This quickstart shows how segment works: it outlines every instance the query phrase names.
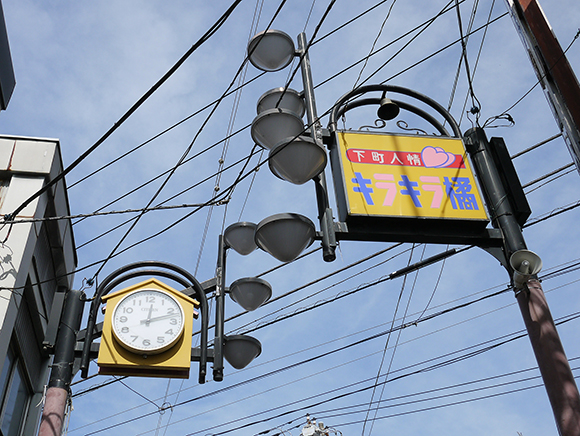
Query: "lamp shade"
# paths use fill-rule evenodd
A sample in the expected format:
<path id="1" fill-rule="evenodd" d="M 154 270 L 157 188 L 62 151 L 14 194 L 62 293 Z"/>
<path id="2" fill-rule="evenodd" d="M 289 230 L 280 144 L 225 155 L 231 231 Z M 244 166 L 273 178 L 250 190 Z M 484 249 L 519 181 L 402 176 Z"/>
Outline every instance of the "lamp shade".
<path id="1" fill-rule="evenodd" d="M 228 246 L 230 247 L 238 253 L 242 255 L 247 255 L 254 251 L 257 247 L 254 238 L 256 224 L 249 222 L 238 222 L 227 227 L 224 232 L 224 238 Z"/>
<path id="2" fill-rule="evenodd" d="M 233 335 L 224 337 L 223 355 L 229 364 L 236 369 L 243 369 L 254 359 L 261 354 L 261 345 L 259 341 L 252 337 L 244 335 Z"/>
<path id="3" fill-rule="evenodd" d="M 257 105 L 257 113 L 259 114 L 266 110 L 277 108 L 285 109 L 295 113 L 300 117 L 303 117 L 305 113 L 305 104 L 299 92 L 288 87 L 284 92 L 285 87 L 279 87 L 270 90 L 263 94 L 259 99 Z"/>
<path id="4" fill-rule="evenodd" d="M 275 145 L 285 138 L 290 137 L 295 137 L 301 134 L 304 130 L 304 124 L 301 118 L 295 113 L 289 110 L 280 108 L 266 109 L 258 115 L 253 121 L 251 125 L 251 135 L 253 140 L 259 145 L 267 149 L 271 149 Z"/>
<path id="5" fill-rule="evenodd" d="M 303 184 L 315 177 L 323 171 L 327 162 L 327 158 L 325 150 L 315 142 L 311 137 L 301 136 L 297 138 L 290 137 L 283 140 L 277 144 L 270 150 L 268 163 L 271 171 L 280 178 L 297 185 Z"/>
<path id="6" fill-rule="evenodd" d="M 264 219 L 257 225 L 255 237 L 256 242 L 259 247 L 270 254 L 277 259 L 283 262 L 288 262 L 294 260 L 302 251 L 313 243 L 315 234 L 315 228 L 313 223 L 308 218 L 298 214 L 288 213 L 283 213 L 274 215 Z"/>
<path id="7" fill-rule="evenodd" d="M 273 71 L 277 71 L 284 68 L 289 65 L 295 54 L 295 47 L 291 37 L 287 34 L 278 30 L 270 29 L 254 35 L 248 44 L 248 54 L 250 62 L 258 69 L 269 72 Z"/>
<path id="8" fill-rule="evenodd" d="M 271 285 L 265 280 L 258 278 L 242 278 L 235 281 L 231 284 L 229 289 L 230 297 L 243 308 L 248 311 L 253 311 L 269 300 L 272 294 Z"/>

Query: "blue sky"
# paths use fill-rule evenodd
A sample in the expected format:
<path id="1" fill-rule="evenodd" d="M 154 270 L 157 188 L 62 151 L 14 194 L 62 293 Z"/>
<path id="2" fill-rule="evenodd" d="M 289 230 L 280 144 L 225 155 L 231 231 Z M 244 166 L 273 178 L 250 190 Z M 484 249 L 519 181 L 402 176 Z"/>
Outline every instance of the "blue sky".
<path id="1" fill-rule="evenodd" d="M 399 434 L 545 435 L 557 433 L 547 398 L 541 385 L 530 344 L 525 336 L 458 362 L 412 375 L 416 371 L 521 334 L 524 325 L 511 291 L 401 330 L 351 347 L 346 346 L 399 325 L 496 292 L 508 286 L 508 276 L 496 259 L 480 249 L 472 249 L 405 277 L 353 291 L 411 263 L 446 250 L 446 245 L 403 245 L 225 324 L 227 333 L 259 327 L 252 335 L 262 341 L 262 355 L 243 371 L 226 366 L 224 382 L 198 385 L 195 362 L 188 381 L 130 378 L 74 398 L 69 435 L 214 434 L 249 435 L 287 431 L 297 436 L 309 413 L 344 435 Z M 231 4 L 220 0 L 209 2 L 51 2 L 3 0 L 17 84 L 7 111 L 0 113 L 1 134 L 59 138 L 65 165 L 70 164 L 96 141 L 200 38 Z M 220 157 L 227 166 L 250 154 L 253 145 L 248 128 L 235 135 L 224 146 L 223 139 L 253 122 L 258 98 L 267 90 L 286 84 L 291 68 L 261 76 L 244 87 L 240 95 L 226 97 L 206 124 L 209 109 L 187 118 L 222 96 L 245 58 L 247 39 L 266 27 L 280 3 L 245 0 L 211 39 L 202 45 L 152 97 L 66 179 L 72 214 L 89 214 L 114 201 L 105 211 L 143 208 L 164 180 L 157 177 L 171 168 L 193 142 L 189 156 L 210 149 L 178 169 L 153 204 L 198 204 L 210 200 L 217 186 L 221 193 L 234 181 L 242 166 L 234 166 L 216 180 Z M 218 237 L 226 226 L 237 221 L 257 222 L 277 212 L 296 212 L 317 220 L 313 185 L 294 186 L 275 178 L 265 166 L 238 185 L 228 204 L 198 211 L 169 230 L 112 258 L 101 268 L 99 280 L 126 263 L 151 259 L 176 263 L 203 281 L 214 277 Z M 322 24 L 310 54 L 319 114 L 325 113 L 340 96 L 371 75 L 409 41 L 410 37 L 391 45 L 368 60 L 327 81 L 331 77 L 367 56 L 376 40 L 376 50 L 439 13 L 445 1 L 388 1 L 327 38 L 321 38 L 378 2 L 338 0 Z M 476 95 L 481 104 L 481 122 L 504 112 L 533 87 L 537 80 L 510 17 L 504 16 L 489 26 L 477 61 L 484 30 L 471 36 L 466 46 Z M 459 38 L 456 12 L 452 10 L 442 16 L 368 80 L 413 88 L 448 107 L 461 53 L 458 43 L 410 69 L 407 68 Z M 555 320 L 580 312 L 577 272 L 549 275 L 578 259 L 579 211 L 575 209 L 524 229 L 527 245 L 543 259 L 543 285 Z M 325 264 L 319 251 L 264 276 L 272 285 L 275 298 L 391 246 L 386 243 L 341 242 L 336 262 Z M 487 129 L 488 136 L 503 136 L 512 156 L 559 133 L 542 91 L 539 86 L 509 112 L 516 125 Z M 125 232 L 128 225 L 96 238 L 134 215 L 121 214 L 89 218 L 74 224 L 79 259 L 78 288 L 100 268 L 90 264 L 106 259 Z M 578 200 L 578 173 L 573 171 L 549 183 L 539 182 L 525 189 L 532 211 L 530 221 Z M 562 139 L 558 138 L 513 160 L 524 185 L 572 161 Z M 294 36 L 305 29 L 312 36 L 330 2 L 289 0 L 271 26 Z M 542 6 L 562 46 L 569 46 L 578 30 L 579 6 L 574 0 L 542 0 Z M 121 250 L 163 230 L 194 210 L 184 208 L 147 213 L 122 244 Z M 227 282 L 267 271 L 280 263 L 258 250 L 245 258 L 233 252 L 228 257 Z M 465 132 L 472 125 L 462 106 L 469 89 L 463 67 L 450 111 Z M 569 359 L 580 357 L 576 318 L 558 327 Z M 356 391 L 386 377 L 406 376 L 378 387 L 373 398 L 392 408 L 369 409 L 373 390 Z M 493 2 L 477 3 L 473 29 L 486 24 Z M 186 118 L 183 123 L 87 179 L 88 175 Z M 354 130 L 375 120 L 352 111 L 345 126 Z M 580 69 L 580 44 L 575 42 L 566 55 L 577 73 Z M 74 393 L 113 379 L 104 375 L 74 385 Z M 460 3 L 464 30 L 468 28 L 474 0 Z M 494 2 L 492 19 L 507 12 L 504 2 Z M 261 73 L 250 65 L 241 80 L 248 82 Z M 264 323 L 303 309 L 311 309 L 261 328 Z M 238 314 L 239 308 L 228 299 L 227 316 Z M 271 372 L 270 376 L 236 387 L 240 383 Z M 279 369 L 316 357 L 320 357 L 278 373 Z M 342 299 L 312 308 L 315 304 L 343 295 Z M 299 73 L 290 87 L 302 90 Z M 464 383 L 468 385 L 404 397 Z M 144 188 L 123 196 L 153 178 Z M 158 412 L 163 403 L 174 407 Z M 458 391 L 488 388 L 463 394 Z"/>

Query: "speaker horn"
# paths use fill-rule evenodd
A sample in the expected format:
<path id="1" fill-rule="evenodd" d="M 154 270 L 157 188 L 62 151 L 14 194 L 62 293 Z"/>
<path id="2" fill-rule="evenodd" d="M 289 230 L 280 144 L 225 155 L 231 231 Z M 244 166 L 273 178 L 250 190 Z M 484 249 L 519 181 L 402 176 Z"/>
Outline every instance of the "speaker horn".
<path id="1" fill-rule="evenodd" d="M 518 250 L 511 255 L 510 260 L 510 265 L 514 271 L 513 278 L 514 284 L 516 288 L 522 288 L 527 281 L 531 276 L 536 274 L 541 270 L 543 265 L 540 257 L 534 252 L 527 250 Z"/>
<path id="2" fill-rule="evenodd" d="M 400 109 L 398 105 L 386 96 L 386 93 L 384 93 L 380 101 L 380 106 L 377 112 L 377 116 L 381 119 L 387 121 L 392 120 L 398 116 Z"/>

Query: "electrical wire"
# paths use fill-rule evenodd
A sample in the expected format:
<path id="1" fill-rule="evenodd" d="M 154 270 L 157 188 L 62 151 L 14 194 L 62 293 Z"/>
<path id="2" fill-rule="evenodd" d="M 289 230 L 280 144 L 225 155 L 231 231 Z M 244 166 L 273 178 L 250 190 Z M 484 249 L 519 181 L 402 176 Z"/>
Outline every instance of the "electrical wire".
<path id="1" fill-rule="evenodd" d="M 447 111 L 450 112 L 459 80 L 462 64 L 463 66 L 463 50 L 462 52 L 459 61 L 454 80 L 451 93 L 447 108 Z M 472 27 L 474 23 L 477 9 L 479 4 L 479 0 L 476 0 L 472 6 L 471 17 L 468 25 L 467 32 L 471 32 Z M 469 37 L 465 38 L 465 43 L 467 44 Z M 485 38 L 486 31 L 484 32 L 483 40 Z M 492 11 L 495 1 L 495 0 L 492 4 Z M 490 17 L 488 17 L 488 21 L 491 16 L 491 10 L 490 12 Z M 460 118 L 459 125 L 461 122 Z M 455 6 L 458 8 L 458 5 Z M 481 45 L 480 48 L 481 51 Z M 475 69 L 474 72 L 475 75 Z"/>
<path id="2" fill-rule="evenodd" d="M 156 177 L 156 178 L 151 180 L 137 188 L 135 189 L 139 189 L 144 186 L 159 178 L 163 175 L 167 174 L 170 170 L 167 171 L 161 175 Z M 477 29 L 473 32 L 471 33 L 474 33 L 480 30 L 493 22 L 493 21 L 484 26 L 483 26 Z M 323 84 L 336 77 L 338 75 L 335 75 L 319 85 L 320 86 Z M 249 125 L 241 129 L 236 132 L 235 134 L 239 133 L 249 127 Z M 447 10 L 444 10 L 437 15 L 440 15 L 453 9 L 451 8 Z M 103 207 L 106 207 L 117 201 L 122 198 L 124 198 L 127 194 L 113 202 Z M 209 148 L 205 150 L 204 150 L 193 157 L 199 156 L 202 153 L 206 152 Z M 381 50 L 391 44 L 387 44 L 389 45 L 383 47 L 373 54 L 377 53 Z M 225 139 L 214 144 L 214 146 L 219 144 L 225 140 Z M 364 61 L 364 59 L 360 61 L 352 65 L 354 66 L 362 61 Z M 416 27 L 414 30 L 420 27 L 426 23 L 423 23 L 422 25 Z M 347 70 L 343 70 L 343 71 L 338 74 L 341 74 Z M 428 20 L 427 24 L 429 22 L 435 18 Z M 459 41 L 455 41 L 455 42 L 451 44 L 452 45 L 458 42 Z M 494 21 L 502 17 L 503 15 L 494 20 Z M 451 45 L 446 46 L 448 47 L 444 47 L 444 49 L 449 47 Z M 136 191 L 134 189 L 131 193 Z M 191 160 L 192 159 L 188 159 L 187 161 Z M 216 100 L 216 102 L 218 101 L 220 100 Z M 460 0 L 463 1 L 465 0 Z"/>
<path id="3" fill-rule="evenodd" d="M 472 103 L 472 107 L 469 112 L 475 115 L 476 119 L 476 125 L 479 126 L 479 120 L 481 109 L 481 104 L 477 98 L 474 91 L 473 87 L 473 83 L 468 61 L 467 50 L 467 42 L 463 32 L 462 20 L 458 1 L 456 0 L 456 9 L 457 13 L 458 25 L 460 35 L 462 52 L 469 87 L 469 91 Z"/>
<path id="4" fill-rule="evenodd" d="M 363 65 L 353 86 L 352 89 L 355 89 L 367 65 L 371 55 L 372 54 L 379 39 L 390 16 L 394 6 L 397 0 L 393 0 L 384 19 L 376 36 L 374 40 L 370 50 L 364 61 Z"/>
<path id="5" fill-rule="evenodd" d="M 234 128 L 234 124 L 241 99 L 243 85 L 246 81 L 247 68 L 248 64 L 246 62 L 243 72 L 238 81 L 238 90 L 235 94 L 234 101 L 226 133 L 226 137 L 231 137 Z M 230 141 L 228 138 L 224 141 L 215 182 L 214 197 L 218 192 Z M 200 263 L 208 232 L 214 206 L 209 206 L 206 223 L 202 237 L 195 269 L 193 275 L 196 276 Z M 263 4 L 263 0 L 257 0 L 252 21 L 249 32 L 248 41 L 256 31 L 261 15 Z M 224 200 L 226 206 L 223 215 L 223 221 L 225 222 L 227 211 L 227 207 L 234 191 L 232 190 L 228 198 Z M 171 408 L 171 412 L 166 424 L 164 434 L 166 433 L 173 416 L 173 408 Z M 255 146 L 251 151 L 246 161 L 246 166 L 255 152 Z M 177 402 L 183 387 L 183 380 L 175 400 Z M 160 415 L 157 427 L 160 428 L 162 415 Z M 223 233 L 224 223 L 222 223 L 222 228 L 221 233 Z"/>
<path id="6" fill-rule="evenodd" d="M 454 9 L 451 5 L 454 0 L 450 0 L 442 10 L 438 14 L 431 18 L 416 26 L 399 37 L 394 39 L 377 50 L 369 56 L 366 56 L 358 61 L 343 69 L 316 85 L 314 89 L 322 86 L 331 81 L 355 67 L 359 64 L 364 62 L 369 57 L 375 56 L 385 49 L 398 42 L 425 26 L 429 26 L 432 21 L 448 12 L 452 11 Z M 318 40 L 313 42 L 313 45 L 335 32 L 332 32 L 323 36 Z M 388 0 L 379 3 L 369 10 L 369 12 L 376 7 Z M 464 0 L 459 0 L 461 4 Z M 335 31 L 343 27 L 342 26 L 335 30 Z M 348 21 L 345 25 L 350 23 Z"/>
<path id="7" fill-rule="evenodd" d="M 134 193 L 145 187 L 166 175 L 170 173 L 171 169 L 169 169 L 134 188 L 121 196 L 98 208 L 95 212 L 99 212 L 108 207 L 116 203 Z M 204 154 L 220 144 L 224 141 L 242 132 L 251 126 L 248 124 L 232 134 L 228 137 L 226 137 L 216 142 L 210 146 L 202 150 L 196 154 L 184 160 L 181 165 L 185 164 Z M 204 179 L 203 181 L 196 184 L 193 186 L 197 186 L 208 179 Z M 83 221 L 83 219 L 81 219 L 73 224 L 77 224 Z M 238 161 L 238 162 L 242 162 L 245 158 Z M 214 176 L 212 175 L 210 178 Z"/>
<path id="8" fill-rule="evenodd" d="M 353 274 L 337 282 L 335 282 L 319 290 L 308 293 L 308 295 L 271 312 L 265 315 L 237 328 L 238 331 L 254 325 L 260 326 L 259 322 L 264 319 L 270 317 L 279 312 L 283 311 L 314 297 L 336 286 L 363 274 L 368 272 L 373 269 L 383 265 L 410 250 L 405 250 L 391 257 Z M 298 292 L 345 271 L 350 269 L 402 245 L 402 243 L 398 243 L 389 247 L 332 272 L 282 294 L 266 302 L 262 307 L 273 303 L 277 301 L 290 296 Z M 249 312 L 241 312 L 240 316 L 247 313 Z M 227 321 L 235 318 L 233 317 L 226 320 Z"/>
<path id="9" fill-rule="evenodd" d="M 364 436 L 367 422 L 370 414 L 376 391 L 380 378 L 391 336 L 389 333 L 386 338 L 385 345 L 383 349 L 381 359 L 375 380 L 367 410 L 361 432 L 361 436 Z M 402 282 L 391 322 L 390 329 L 393 329 L 397 316 L 398 311 L 406 285 L 407 275 L 405 275 Z M 411 265 L 412 258 L 414 253 L 415 244 L 412 244 L 407 263 L 407 268 Z M 395 350 L 394 348 L 391 356 L 394 356 Z M 372 433 L 372 426 L 369 435 Z M 386 380 L 389 377 L 385 377 Z"/>
<path id="10" fill-rule="evenodd" d="M 546 144 L 557 138 L 562 136 L 562 132 L 552 136 L 547 139 L 540 142 L 520 152 L 510 156 L 512 160 L 538 148 L 541 146 Z"/>
<path id="11" fill-rule="evenodd" d="M 575 164 L 576 163 L 572 162 L 551 172 L 522 186 L 523 189 L 527 188 L 548 178 L 554 176 L 556 176 L 542 184 L 524 193 L 527 195 L 544 186 L 564 176 L 576 171 Z M 573 168 L 563 173 L 562 172 L 569 168 Z M 561 172 L 563 174 L 557 174 Z"/>
<path id="12" fill-rule="evenodd" d="M 568 212 L 580 206 L 580 199 L 579 201 L 573 202 L 565 206 L 558 207 L 547 213 L 530 220 L 521 227 L 526 228 L 539 223 L 547 220 L 563 213 Z"/>
<path id="13" fill-rule="evenodd" d="M 176 223 L 175 224 L 165 228 L 165 229 L 158 233 L 136 243 L 124 250 L 122 251 L 126 251 L 126 250 L 134 247 L 166 231 L 170 228 L 172 228 Z M 409 67 L 403 71 L 403 72 L 406 71 L 422 62 L 423 62 L 430 57 L 431 57 L 437 54 L 445 49 L 450 47 L 450 46 L 459 41 L 455 41 L 455 42 L 439 50 L 428 57 Z M 473 33 L 477 32 L 479 30 L 488 26 L 500 18 L 501 18 L 505 15 L 507 15 L 507 13 L 501 16 L 500 16 L 483 26 L 482 26 L 471 33 Z M 248 176 L 248 174 L 245 175 L 247 176 L 239 177 L 238 180 L 231 186 L 235 186 L 236 183 L 240 181 L 244 178 Z M 181 220 L 178 221 L 180 222 L 191 214 L 190 213 Z M 332 6 L 332 2 L 328 7 Z M 396 75 L 403 73 L 401 72 Z M 328 13 L 328 8 L 327 11 Z"/>
<path id="14" fill-rule="evenodd" d="M 118 228 L 122 227 L 133 221 L 136 217 L 133 217 L 104 232 L 88 241 L 85 242 L 76 247 L 79 249 L 93 242 L 110 233 Z M 187 188 L 185 191 L 190 190 L 212 179 L 214 175 L 211 175 L 207 177 Z M 248 157 L 245 157 L 223 169 L 227 170 L 232 168 L 245 161 L 245 163 L 243 170 L 248 163 Z M 183 191 L 159 203 L 152 208 L 155 208 L 178 197 L 180 195 L 184 193 Z M 225 196 L 217 198 L 213 201 L 214 204 L 226 204 Z M 204 203 L 200 203 L 198 209 L 202 208 L 212 203 L 212 199 Z"/>
<path id="15" fill-rule="evenodd" d="M 397 352 L 401 337 L 402 330 L 398 330 L 396 340 L 392 350 L 391 355 L 386 373 L 382 377 L 385 381 L 389 379 L 396 352 Z M 415 273 L 410 292 L 402 319 L 402 323 L 406 323 L 409 309 L 416 285 L 420 270 L 415 272 Z M 374 428 L 375 421 L 378 411 L 378 406 L 374 411 L 373 418 L 371 421 L 371 426 L 369 432 L 369 436 L 371 435 Z M 381 391 L 377 405 L 381 403 L 385 392 L 386 384 L 381 387 Z M 425 255 L 426 245 L 423 245 L 423 248 L 420 259 L 423 260 Z M 379 376 L 382 369 L 382 362 L 379 371 Z M 372 406 L 372 400 L 369 406 L 369 411 Z M 383 357 L 387 350 L 385 346 Z M 368 419 L 365 416 L 365 425 Z M 375 391 L 373 388 L 373 395 Z M 377 382 L 379 379 L 377 376 Z"/>
<path id="16" fill-rule="evenodd" d="M 424 32 L 439 18 L 443 15 L 443 13 L 453 0 L 451 0 L 438 14 L 429 20 L 427 22 L 424 27 L 420 29 L 417 33 L 389 58 L 371 74 L 364 80 L 360 82 L 360 87 L 366 83 L 377 74 L 384 68 L 394 59 L 406 49 Z M 385 83 L 388 81 L 384 81 L 380 83 Z"/>
<path id="17" fill-rule="evenodd" d="M 446 360 L 441 362 L 437 362 L 425 367 L 399 375 L 382 383 L 388 383 L 415 375 L 431 371 L 478 356 L 501 346 L 526 337 L 526 333 L 504 335 L 503 338 L 508 338 L 499 342 L 487 341 L 490 345 L 483 346 L 479 344 L 480 348 Z M 273 420 L 298 412 L 311 409 L 320 405 L 327 404 L 333 401 L 366 391 L 374 386 L 370 385 L 325 399 L 320 399 L 326 394 L 318 393 L 305 399 L 294 401 L 290 405 L 308 400 L 315 399 L 316 401 L 307 405 L 258 420 L 219 432 L 211 432 L 215 436 L 223 435 L 228 433 Z M 223 425 L 219 424 L 212 427 L 186 434 L 192 436 L 212 430 Z M 559 322 L 559 324 L 575 319 L 579 318 L 580 314 L 576 313 L 573 317 Z M 258 415 L 277 410 L 284 406 L 279 406 L 269 410 L 256 413 Z M 441 356 L 439 358 L 450 356 L 450 354 Z M 364 421 L 362 419 L 356 423 L 359 424 Z M 335 389 L 330 392 L 338 391 Z M 382 419 L 381 417 L 376 419 Z"/>
<path id="18" fill-rule="evenodd" d="M 401 369 L 397 371 L 399 371 L 410 368 L 408 367 L 404 367 L 406 368 L 401 368 Z M 567 317 L 564 317 L 560 319 L 559 322 L 561 322 Z M 342 366 L 345 364 L 340 364 L 342 365 L 338 365 L 338 366 Z M 509 305 L 512 305 L 516 303 L 513 303 Z M 462 351 L 466 349 L 463 349 L 459 351 Z M 489 343 L 489 341 L 485 342 L 488 343 Z M 356 359 L 354 360 L 358 360 L 360 359 Z M 370 380 L 372 379 L 369 379 L 366 381 Z M 134 410 L 134 407 L 133 409 L 130 410 Z M 503 306 L 506 307 L 508 306 Z M 568 318 L 570 317 L 569 315 Z M 415 340 L 418 338 L 414 339 Z M 432 360 L 434 359 L 429 359 Z M 542 279 L 544 279 L 543 277 Z M 314 348 L 316 348 L 315 346 Z M 117 413 L 116 415 L 118 415 Z M 196 414 L 195 416 L 197 416 Z M 181 421 L 183 421 L 182 419 Z M 85 427 L 84 425 L 83 427 Z M 77 430 L 76 428 L 75 430 Z M 351 362 L 352 364 L 352 361 Z M 348 362 L 347 363 L 348 365 Z"/>
<path id="19" fill-rule="evenodd" d="M 69 189 L 113 164 L 149 143 L 172 130 L 217 103 L 219 99 L 216 99 L 195 112 L 184 118 L 146 141 L 135 147 L 119 157 L 111 161 L 94 171 L 73 183 L 69 187 Z M 383 0 L 381 1 L 337 28 L 313 42 L 313 45 L 321 41 L 355 21 L 361 18 L 389 0 Z M 260 78 L 267 73 L 261 71 L 258 75 L 246 82 L 230 91 L 226 96 L 230 95 Z M 313 0 L 311 11 L 315 3 Z M 462 2 L 466 0 L 461 0 Z M 307 19 L 306 26 L 308 21 Z"/>
<path id="20" fill-rule="evenodd" d="M 89 178 L 93 176 L 117 162 L 128 156 L 141 148 L 181 125 L 190 119 L 196 116 L 217 103 L 219 99 L 216 99 L 179 121 L 145 141 L 134 147 L 120 156 L 110 161 L 68 186 L 68 190 L 72 188 Z M 262 77 L 266 73 L 262 72 L 239 87 L 232 89 L 226 95 L 226 97 L 236 92 L 241 88 L 248 85 Z M 221 141 L 197 154 L 202 154 L 222 142 Z M 241 130 L 231 135 L 231 137 L 240 132 Z M 185 163 L 194 157 L 187 159 Z M 249 125 L 244 128 L 244 129 L 249 127 Z M 228 139 L 227 136 L 224 140 Z"/>
<path id="21" fill-rule="evenodd" d="M 164 83 L 175 73 L 190 56 L 219 30 L 241 2 L 241 0 L 235 0 L 227 10 L 193 46 L 172 66 L 164 76 L 160 79 L 130 108 L 103 136 L 72 163 L 35 193 L 26 200 L 10 214 L 6 218 L 10 220 L 17 216 L 25 207 L 65 177 L 71 171 L 83 161 L 103 143 Z"/>
<path id="22" fill-rule="evenodd" d="M 7 222 L 7 224 L 16 224 L 40 222 L 77 219 L 78 218 L 87 218 L 101 216 L 126 214 L 129 213 L 143 213 L 147 212 L 169 210 L 185 208 L 190 208 L 203 206 L 205 204 L 197 203 L 191 204 L 183 204 L 163 206 L 164 205 L 159 205 L 148 208 L 132 209 L 128 209 L 115 211 L 97 212 L 86 214 L 82 214 L 58 216 L 50 216 L 42 218 L 29 218 L 17 219 Z"/>
<path id="23" fill-rule="evenodd" d="M 489 27 L 486 27 L 483 33 L 479 47 L 472 75 L 472 79 L 474 79 L 476 74 L 485 41 L 488 33 Z M 466 110 L 468 100 L 470 96 L 468 92 L 465 97 L 461 111 L 461 115 L 458 123 L 460 126 L 463 119 L 464 114 L 468 113 Z M 495 0 L 493 0 L 491 4 L 489 12 L 486 21 L 489 23 L 491 19 L 495 5 Z M 470 23 L 468 32 L 471 33 L 472 25 L 473 27 L 475 16 L 475 12 L 472 16 L 473 19 Z"/>
<path id="24" fill-rule="evenodd" d="M 214 395 L 218 392 L 222 392 L 246 385 L 246 384 L 281 373 L 296 367 L 344 350 L 390 333 L 387 331 L 352 343 L 345 346 L 320 355 L 309 358 L 302 361 L 238 383 L 219 390 L 196 397 L 173 405 L 173 407 L 177 407 L 191 403 Z M 491 350 L 505 344 L 526 336 L 525 333 L 511 338 L 507 335 L 502 336 L 509 338 L 498 343 L 493 343 L 484 347 L 456 357 L 450 358 L 442 362 L 434 363 L 426 367 L 403 374 L 389 380 L 383 383 L 388 383 L 417 374 L 426 372 L 441 368 L 450 364 L 465 360 Z M 100 429 L 86 434 L 85 436 L 89 436 L 95 434 L 130 423 L 149 416 L 158 412 L 154 411 Z M 331 401 L 365 391 L 372 388 L 372 385 L 344 394 L 343 394 L 311 404 L 300 409 L 310 409 L 320 404 L 325 404 Z M 292 412 L 293 411 L 280 414 L 273 417 L 248 424 L 224 432 L 212 433 L 215 436 L 244 428 L 273 419 L 277 419 Z M 208 431 L 205 429 L 187 435 L 190 436 Z M 441 359 L 450 356 L 456 352 L 440 356 Z M 461 352 L 472 347 L 467 347 L 459 351 Z M 314 397 L 318 398 L 322 395 L 318 394 Z M 492 340 L 482 344 L 490 343 L 495 340 Z"/>
<path id="25" fill-rule="evenodd" d="M 561 56 L 555 61 L 551 68 L 549 68 L 545 74 L 537 80 L 531 88 L 527 91 L 514 103 L 500 114 L 498 117 L 501 116 L 505 115 L 520 103 L 540 84 L 557 64 L 560 60 L 564 58 L 566 54 L 580 36 L 580 29 L 576 34 L 563 52 Z M 493 121 L 496 117 L 492 117 L 484 123 L 484 129 L 489 121 Z"/>

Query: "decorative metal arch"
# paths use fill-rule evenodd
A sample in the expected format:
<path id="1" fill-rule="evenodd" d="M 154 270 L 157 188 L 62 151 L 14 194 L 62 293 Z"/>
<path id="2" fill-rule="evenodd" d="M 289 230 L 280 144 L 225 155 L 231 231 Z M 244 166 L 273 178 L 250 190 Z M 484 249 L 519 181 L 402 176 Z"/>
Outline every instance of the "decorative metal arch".
<path id="1" fill-rule="evenodd" d="M 80 363 L 81 377 L 86 378 L 88 374 L 91 347 L 94 337 L 94 332 L 98 310 L 102 302 L 102 298 L 119 285 L 131 279 L 142 276 L 158 276 L 173 280 L 186 288 L 183 292 L 189 295 L 194 295 L 200 303 L 201 323 L 199 383 L 204 384 L 207 371 L 207 352 L 209 317 L 207 296 L 198 280 L 186 270 L 173 264 L 161 261 L 140 261 L 122 267 L 109 274 L 99 285 L 91 302 L 85 340 L 83 346 Z M 191 293 L 185 291 L 192 289 Z"/>
<path id="2" fill-rule="evenodd" d="M 359 96 L 371 92 L 390 92 L 405 95 L 413 98 L 425 104 L 433 109 L 443 117 L 449 124 L 453 132 L 453 137 L 460 138 L 462 137 L 458 124 L 445 108 L 434 100 L 422 94 L 410 89 L 394 85 L 378 84 L 373 84 L 359 87 L 350 91 L 339 98 L 332 109 L 330 114 L 328 127 L 331 132 L 335 132 L 337 121 L 343 114 L 352 109 L 367 105 L 380 104 L 380 98 L 367 98 L 358 100 L 354 100 Z M 396 100 L 393 100 L 400 108 L 413 113 L 424 119 L 432 125 L 444 136 L 451 136 L 439 121 L 430 114 L 408 103 Z"/>

